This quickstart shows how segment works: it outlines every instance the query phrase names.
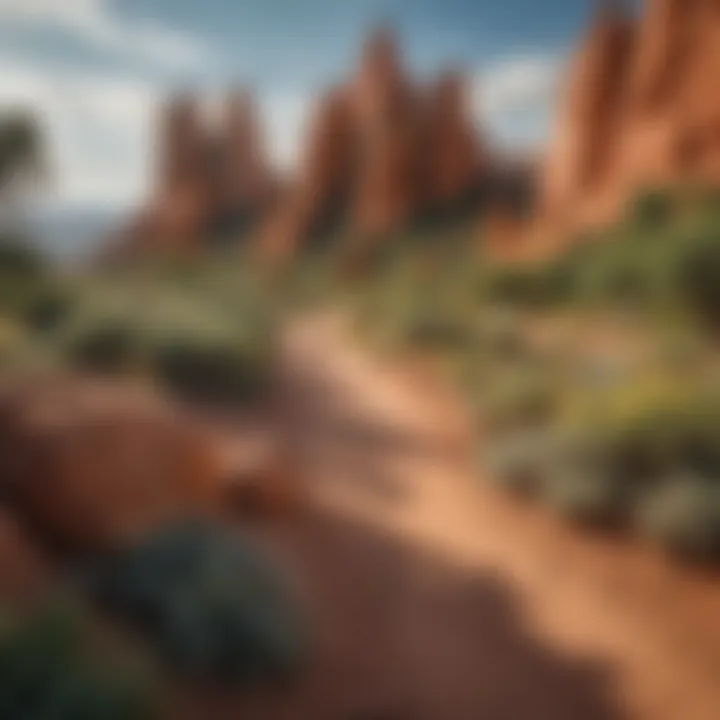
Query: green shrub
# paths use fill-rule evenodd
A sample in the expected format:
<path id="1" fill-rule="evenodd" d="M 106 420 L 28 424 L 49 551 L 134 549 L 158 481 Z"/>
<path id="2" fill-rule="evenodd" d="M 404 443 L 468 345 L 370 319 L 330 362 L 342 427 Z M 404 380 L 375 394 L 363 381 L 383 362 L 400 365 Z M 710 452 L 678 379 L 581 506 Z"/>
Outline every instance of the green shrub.
<path id="1" fill-rule="evenodd" d="M 649 189 L 639 194 L 632 200 L 629 213 L 631 221 L 636 225 L 645 228 L 653 228 L 668 222 L 672 217 L 675 210 L 675 199 L 670 189 Z"/>
<path id="2" fill-rule="evenodd" d="M 535 495 L 541 491 L 548 476 L 562 456 L 563 440 L 551 430 L 543 429 L 534 429 L 510 434 L 504 438 L 488 438 L 478 458 L 482 475 L 491 483 L 522 495 Z"/>
<path id="3" fill-rule="evenodd" d="M 5 720 L 147 720 L 155 716 L 146 685 L 123 670 L 112 668 L 90 652 L 85 630 L 79 616 L 63 608 L 49 607 L 6 629 L 0 637 L 0 716 Z"/>
<path id="4" fill-rule="evenodd" d="M 153 349 L 152 363 L 154 374 L 168 389 L 180 396 L 191 400 L 236 402 L 251 400 L 262 395 L 268 384 L 268 359 L 260 357 L 254 358 L 249 350 L 232 341 L 205 340 L 197 336 L 165 340 Z"/>
<path id="5" fill-rule="evenodd" d="M 627 519 L 633 502 L 629 487 L 607 467 L 585 463 L 572 463 L 566 461 L 549 473 L 543 486 L 542 491 L 544 501 L 563 515 L 575 521 L 592 525 L 615 526 L 623 524 Z"/>
<path id="6" fill-rule="evenodd" d="M 498 360 L 507 361 L 514 361 L 526 358 L 529 353 L 528 342 L 518 319 L 514 314 L 506 312 L 487 312 L 482 315 L 475 329 L 475 339 L 476 347 L 479 351 L 483 351 Z"/>
<path id="7" fill-rule="evenodd" d="M 720 329 L 720 233 L 701 234 L 695 239 L 691 239 L 679 254 L 675 271 L 677 292 L 680 300 L 697 318 L 712 329 Z"/>
<path id="8" fill-rule="evenodd" d="M 228 531 L 201 524 L 184 524 L 164 529 L 137 545 L 101 562 L 94 575 L 94 587 L 99 598 L 132 621 L 152 640 L 169 663 L 184 671 L 206 675 L 219 680 L 241 683 L 284 675 L 294 669 L 302 658 L 305 639 L 301 620 L 286 585 L 266 557 L 249 542 Z"/>
<path id="9" fill-rule="evenodd" d="M 136 363 L 140 352 L 139 347 L 140 339 L 138 330 L 129 319 L 121 317 L 99 316 L 86 321 L 82 320 L 69 328 L 64 339 L 65 352 L 72 365 L 86 371 L 105 373 L 119 373 L 127 370 Z"/>
<path id="10" fill-rule="evenodd" d="M 28 292 L 23 305 L 21 313 L 24 321 L 31 330 L 44 333 L 58 329 L 63 323 L 69 319 L 74 308 L 74 299 L 68 291 L 55 283 L 42 283 Z"/>
<path id="11" fill-rule="evenodd" d="M 44 275 L 46 271 L 46 266 L 38 252 L 31 246 L 28 238 L 12 236 L 1 236 L 0 241 L 0 277 L 28 280 L 36 280 Z"/>
<path id="12" fill-rule="evenodd" d="M 680 472 L 669 477 L 642 498 L 638 512 L 638 526 L 644 534 L 670 551 L 699 558 L 717 557 L 720 553 L 720 485 L 694 474 Z"/>

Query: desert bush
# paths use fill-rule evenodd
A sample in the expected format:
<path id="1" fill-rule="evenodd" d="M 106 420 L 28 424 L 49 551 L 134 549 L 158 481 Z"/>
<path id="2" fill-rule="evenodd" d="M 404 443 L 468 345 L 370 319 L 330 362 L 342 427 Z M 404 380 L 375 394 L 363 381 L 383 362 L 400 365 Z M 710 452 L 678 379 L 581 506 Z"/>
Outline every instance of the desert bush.
<path id="1" fill-rule="evenodd" d="M 541 492 L 548 478 L 563 455 L 564 439 L 550 428 L 534 428 L 516 432 L 503 437 L 499 436 L 488 438 L 478 457 L 480 471 L 483 477 L 493 484 L 518 494 L 532 496 Z"/>
<path id="2" fill-rule="evenodd" d="M 85 371 L 105 373 L 118 373 L 126 371 L 136 363 L 139 357 L 141 340 L 139 330 L 129 318 L 118 315 L 107 315 L 100 314 L 79 318 L 65 329 L 61 341 L 64 352 L 71 364 Z"/>
<path id="3" fill-rule="evenodd" d="M 696 317 L 704 324 L 715 330 L 720 327 L 720 232 L 705 231 L 690 239 L 678 254 L 674 271 L 675 287 L 679 301 Z"/>
<path id="4" fill-rule="evenodd" d="M 685 471 L 676 471 L 641 499 L 637 515 L 638 526 L 645 535 L 670 551 L 699 558 L 709 559 L 720 555 L 720 486 L 716 479 L 710 480 L 699 475 Z"/>
<path id="5" fill-rule="evenodd" d="M 578 404 L 566 418 L 587 448 L 592 448 L 596 460 L 637 486 L 660 476 L 675 466 L 683 466 L 710 473 L 720 469 L 720 405 L 717 388 L 704 382 L 691 383 L 686 378 L 648 377 L 636 378 L 615 388 L 605 388 L 601 392 L 589 393 L 577 399 Z"/>
<path id="6" fill-rule="evenodd" d="M 247 540 L 227 531 L 196 523 L 162 529 L 139 544 L 102 561 L 94 575 L 94 591 L 108 606 L 129 619 L 154 642 L 161 654 L 172 665 L 183 671 L 205 675 L 223 681 L 241 683 L 282 676 L 294 669 L 302 658 L 305 640 L 301 619 L 286 585 L 268 559 Z"/>
<path id="7" fill-rule="evenodd" d="M 262 395 L 268 384 L 268 358 L 256 357 L 239 343 L 231 340 L 207 339 L 196 336 L 178 336 L 160 343 L 152 349 L 152 365 L 155 376 L 170 390 L 180 396 L 191 400 L 236 402 L 252 400 Z"/>
<path id="8" fill-rule="evenodd" d="M 5 720 L 129 720 L 148 720 L 156 716 L 146 682 L 124 668 L 111 666 L 90 651 L 87 632 L 78 613 L 59 606 L 49 606 L 5 628 L 0 636 L 0 716 Z"/>
<path id="9" fill-rule="evenodd" d="M 102 288 L 90 284 L 80 292 L 69 318 L 65 318 L 50 338 L 68 363 L 85 371 L 112 373 L 137 372 L 156 380 L 170 392 L 187 399 L 209 401 L 245 402 L 260 396 L 267 389 L 274 348 L 275 307 L 264 307 L 259 298 L 226 289 L 205 293 L 208 297 L 200 299 L 197 288 L 187 287 L 180 290 L 151 282 L 143 284 L 115 280 L 115 285 Z"/>
<path id="10" fill-rule="evenodd" d="M 600 526 L 620 526 L 626 522 L 633 506 L 633 499 L 631 489 L 621 476 L 613 473 L 612 468 L 599 463 L 595 464 L 582 461 L 570 453 L 570 457 L 563 458 L 547 475 L 542 490 L 543 499 L 548 505 L 573 521 Z"/>
<path id="11" fill-rule="evenodd" d="M 628 212 L 629 220 L 635 225 L 644 228 L 653 228 L 668 222 L 671 218 L 676 208 L 676 200 L 670 188 L 652 188 L 641 192 L 630 201 Z"/>
<path id="12" fill-rule="evenodd" d="M 240 312 L 232 319 L 225 310 L 192 302 L 159 309 L 150 320 L 146 329 L 148 364 L 155 377 L 169 390 L 182 397 L 195 400 L 245 402 L 261 397 L 269 384 L 273 351 L 272 340 L 272 323 L 258 312 Z"/>
<path id="13" fill-rule="evenodd" d="M 543 372 L 529 372 L 526 368 L 519 371 L 502 375 L 482 390 L 482 405 L 485 424 L 491 428 L 504 431 L 542 426 L 547 426 L 553 419 L 560 403 L 559 390 L 554 380 Z"/>
<path id="14" fill-rule="evenodd" d="M 68 295 L 57 288 L 47 286 L 28 299 L 28 303 L 24 312 L 25 319 L 30 328 L 41 332 L 50 331 L 58 327 L 70 313 L 72 302 Z"/>
<path id="15" fill-rule="evenodd" d="M 28 238 L 17 236 L 1 236 L 0 241 L 0 278 L 20 278 L 24 280 L 36 279 L 45 275 L 47 269 L 40 254 L 32 247 Z"/>

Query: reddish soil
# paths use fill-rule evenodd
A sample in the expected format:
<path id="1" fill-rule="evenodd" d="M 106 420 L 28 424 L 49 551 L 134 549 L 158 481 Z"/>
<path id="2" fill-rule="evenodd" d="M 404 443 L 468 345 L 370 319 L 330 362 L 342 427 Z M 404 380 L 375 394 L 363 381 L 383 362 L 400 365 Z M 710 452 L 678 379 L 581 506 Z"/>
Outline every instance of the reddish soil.
<path id="1" fill-rule="evenodd" d="M 310 500 L 307 508 L 280 522 L 266 533 L 295 576 L 313 619 L 316 644 L 310 668 L 295 686 L 260 694 L 250 703 L 212 693 L 181 698 L 182 717 L 257 720 L 615 720 L 716 720 L 720 715 L 720 579 L 678 567 L 649 550 L 622 541 L 586 535 L 533 508 L 519 506 L 481 486 L 453 445 L 453 409 L 423 387 L 357 352 L 331 321 L 301 323 L 288 335 L 282 372 L 282 431 Z"/>

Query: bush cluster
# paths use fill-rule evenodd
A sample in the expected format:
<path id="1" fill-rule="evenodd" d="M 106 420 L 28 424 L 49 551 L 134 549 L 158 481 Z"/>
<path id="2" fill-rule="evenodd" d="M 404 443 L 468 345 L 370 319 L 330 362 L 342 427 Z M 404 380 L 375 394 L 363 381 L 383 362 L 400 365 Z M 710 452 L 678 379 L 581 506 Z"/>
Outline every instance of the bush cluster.
<path id="1" fill-rule="evenodd" d="M 111 665 L 89 649 L 88 632 L 78 611 L 52 605 L 4 628 L 0 636 L 0 716 L 5 720 L 133 720 L 150 720 L 157 715 L 147 682 L 127 670 Z"/>
<path id="2" fill-rule="evenodd" d="M 242 683 L 284 676 L 296 668 L 302 659 L 305 646 L 304 627 L 291 593 L 269 560 L 248 540 L 216 527 L 198 523 L 187 523 L 162 529 L 136 545 L 103 560 L 93 573 L 92 586 L 97 597 L 110 608 L 132 622 L 152 640 L 163 657 L 179 670 L 225 682 Z"/>

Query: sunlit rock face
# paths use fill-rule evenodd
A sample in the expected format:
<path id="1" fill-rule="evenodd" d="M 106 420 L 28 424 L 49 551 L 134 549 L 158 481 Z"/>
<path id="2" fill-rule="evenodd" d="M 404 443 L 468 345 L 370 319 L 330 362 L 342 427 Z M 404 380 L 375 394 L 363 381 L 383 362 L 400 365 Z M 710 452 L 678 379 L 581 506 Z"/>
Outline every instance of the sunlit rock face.
<path id="1" fill-rule="evenodd" d="M 220 127 L 209 161 L 209 181 L 212 187 L 211 219 L 219 230 L 226 228 L 231 231 L 237 226 L 241 227 L 257 219 L 259 215 L 269 207 L 276 191 L 275 180 L 268 158 L 263 133 L 254 100 L 249 92 L 241 89 L 231 94 L 225 105 Z"/>
<path id="2" fill-rule="evenodd" d="M 353 186 L 358 149 L 355 119 L 349 93 L 341 86 L 328 91 L 319 102 L 312 119 L 296 177 L 284 194 L 276 211 L 270 215 L 262 231 L 260 243 L 263 254 L 271 258 L 283 258 L 295 252 L 300 244 L 334 224 L 346 209 Z"/>
<path id="3" fill-rule="evenodd" d="M 171 99 L 161 113 L 158 135 L 156 139 L 158 151 L 158 167 L 155 189 L 149 206 L 143 214 L 143 230 L 151 244 L 159 245 L 160 249 L 187 248 L 199 239 L 208 210 L 210 199 L 209 195 L 207 159 L 208 139 L 203 124 L 198 100 L 190 95 Z"/>
<path id="4" fill-rule="evenodd" d="M 545 165 L 540 213 L 543 221 L 561 224 L 571 216 L 584 212 L 587 205 L 600 198 L 607 184 L 613 181 L 612 175 L 616 170 L 623 119 L 627 74 L 633 58 L 635 31 L 633 24 L 619 11 L 613 7 L 602 8 L 586 39 L 579 46 L 571 65 L 564 94 L 560 101 L 560 115 Z"/>
<path id="5" fill-rule="evenodd" d="M 361 160 L 354 206 L 353 228 L 361 235 L 382 235 L 405 226 L 417 211 L 422 191 L 422 164 L 420 143 L 422 136 L 422 107 L 416 90 L 408 79 L 404 70 L 396 37 L 388 29 L 381 29 L 372 34 L 366 42 L 359 70 L 352 85 L 359 133 L 359 151 Z"/>
<path id="6" fill-rule="evenodd" d="M 549 151 L 543 179 L 540 222 L 566 233 L 613 220 L 621 213 L 627 201 L 644 188 L 696 182 L 720 183 L 720 97 L 713 86 L 720 70 L 720 4 L 715 0 L 647 0 L 639 17 L 632 18 L 615 3 L 606 3 L 573 60 L 556 130 L 556 138 Z"/>
<path id="7" fill-rule="evenodd" d="M 655 0 L 647 4 L 645 13 L 639 24 L 637 48 L 632 66 L 628 73 L 629 83 L 621 143 L 622 150 L 615 184 L 616 194 L 621 197 L 644 185 L 669 183 L 681 179 L 690 171 L 684 147 L 689 106 L 683 103 L 684 96 L 693 105 L 696 99 L 687 98 L 687 89 L 693 82 L 696 70 L 693 66 L 694 44 L 701 41 L 698 24 L 700 9 L 705 0 Z"/>
<path id="8" fill-rule="evenodd" d="M 202 253 L 216 236 L 243 232 L 271 206 L 277 191 L 274 175 L 268 158 L 254 101 L 248 91 L 238 90 L 229 95 L 214 123 L 208 120 L 198 97 L 184 95 L 170 99 L 160 113 L 156 138 L 157 167 L 154 187 L 149 201 L 126 230 L 116 251 L 118 255 L 131 255 L 162 253 Z"/>
<path id="9" fill-rule="evenodd" d="M 431 208 L 442 208 L 467 198 L 482 179 L 487 161 L 484 156 L 470 107 L 468 85 L 465 77 L 459 71 L 446 72 L 431 88 L 427 104 L 427 133 L 426 138 L 428 154 L 426 173 L 426 199 Z"/>
<path id="10" fill-rule="evenodd" d="M 343 232 L 363 246 L 405 229 L 425 214 L 455 208 L 458 202 L 468 198 L 484 177 L 487 162 L 470 107 L 465 79 L 460 72 L 447 72 L 436 82 L 426 86 L 414 81 L 405 69 L 396 35 L 385 27 L 371 33 L 365 43 L 358 67 L 351 79 L 324 95 L 319 102 L 306 139 L 300 167 L 279 208 L 264 227 L 262 246 L 275 258 L 312 245 L 319 233 Z"/>
<path id="11" fill-rule="evenodd" d="M 116 547 L 168 522 L 216 512 L 222 501 L 223 468 L 215 444 L 198 425 L 180 414 L 172 405 L 143 389 L 91 380 L 46 379 L 42 381 L 20 382 L 0 389 L 0 444 L 4 451 L 0 465 L 1 489 L 13 510 L 45 539 L 65 547 L 89 552 Z"/>
<path id="12" fill-rule="evenodd" d="M 201 117 L 199 100 L 187 95 L 170 101 L 162 114 L 157 144 L 158 170 L 153 197 L 136 219 L 123 247 L 131 254 L 149 250 L 192 253 L 202 252 L 214 236 L 229 236 L 240 229 L 266 258 L 283 258 L 311 247 L 325 238 L 341 234 L 362 242 L 385 238 L 407 228 L 426 215 L 455 211 L 489 177 L 489 163 L 470 108 L 466 79 L 460 72 L 447 72 L 430 84 L 416 82 L 405 68 L 397 38 L 391 30 L 382 27 L 368 35 L 357 68 L 351 77 L 323 94 L 318 101 L 299 153 L 300 163 L 282 187 L 271 168 L 265 148 L 263 131 L 252 97 L 242 89 L 230 95 L 214 127 Z"/>

